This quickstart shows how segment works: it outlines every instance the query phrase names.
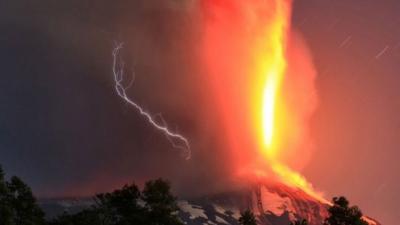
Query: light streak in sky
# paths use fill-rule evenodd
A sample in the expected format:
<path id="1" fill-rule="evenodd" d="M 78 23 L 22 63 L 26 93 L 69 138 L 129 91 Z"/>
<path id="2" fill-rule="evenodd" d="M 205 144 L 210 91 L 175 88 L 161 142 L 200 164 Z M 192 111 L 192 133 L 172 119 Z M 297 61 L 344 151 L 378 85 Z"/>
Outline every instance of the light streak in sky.
<path id="1" fill-rule="evenodd" d="M 123 43 L 117 43 L 112 53 L 113 57 L 113 68 L 112 68 L 115 84 L 115 89 L 119 96 L 127 103 L 138 111 L 146 120 L 150 125 L 160 132 L 163 133 L 171 144 L 176 149 L 182 150 L 187 160 L 191 158 L 191 148 L 188 139 L 181 134 L 176 132 L 171 131 L 168 127 L 166 122 L 159 113 L 158 116 L 162 122 L 159 122 L 148 112 L 143 109 L 139 104 L 134 101 L 127 95 L 126 91 L 132 84 L 134 79 L 132 79 L 131 83 L 126 86 L 124 84 L 124 63 L 119 60 L 120 51 L 123 47 Z"/>

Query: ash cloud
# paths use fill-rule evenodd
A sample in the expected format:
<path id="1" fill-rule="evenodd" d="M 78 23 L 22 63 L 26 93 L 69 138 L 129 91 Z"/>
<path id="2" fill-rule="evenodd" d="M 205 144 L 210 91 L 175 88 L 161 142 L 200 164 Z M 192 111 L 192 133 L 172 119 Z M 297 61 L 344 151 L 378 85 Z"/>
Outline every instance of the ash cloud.
<path id="1" fill-rule="evenodd" d="M 227 141 L 227 135 L 221 123 L 220 109 L 211 93 L 207 73 L 202 57 L 203 15 L 198 1 L 164 1 L 160 0 L 142 1 L 97 1 L 95 5 L 89 1 L 74 1 L 61 2 L 43 1 L 37 4 L 19 0 L 0 8 L 2 37 L 0 44 L 3 48 L 0 64 L 7 75 L 2 86 L 0 95 L 4 103 L 1 107 L 1 163 L 10 173 L 19 175 L 30 183 L 38 194 L 43 197 L 92 195 L 97 192 L 111 190 L 131 181 L 141 184 L 150 178 L 163 177 L 171 180 L 176 191 L 182 196 L 217 191 L 229 181 L 234 168 L 233 155 Z M 156 114 L 161 113 L 171 129 L 179 131 L 189 138 L 193 152 L 192 160 L 187 161 L 170 144 L 163 135 L 154 129 L 132 108 L 116 95 L 112 73 L 112 52 L 114 41 L 125 42 L 124 55 L 128 76 L 132 71 L 136 74 L 134 83 L 129 92 L 129 96 L 150 112 Z M 298 87 L 314 80 L 312 76 Z M 302 126 L 303 118 L 298 118 L 297 125 Z M 294 51 L 293 61 L 299 59 Z"/>
<path id="2" fill-rule="evenodd" d="M 198 57 L 198 44 L 201 33 L 201 27 L 196 18 L 195 1 L 98 1 L 94 4 L 89 1 L 69 1 L 63 2 L 43 1 L 34 4 L 29 1 L 19 0 L 0 7 L 1 49 L 0 64 L 5 75 L 0 94 L 3 103 L 1 107 L 1 163 L 9 173 L 19 175 L 33 186 L 34 191 L 43 197 L 90 195 L 96 192 L 110 190 L 131 181 L 141 184 L 148 179 L 159 177 L 170 179 L 175 189 L 182 194 L 193 194 L 193 186 L 202 191 L 212 190 L 211 179 L 218 186 L 228 167 L 223 161 L 223 146 L 218 140 L 220 133 L 216 119 L 203 117 L 212 115 L 212 108 L 203 97 L 206 91 L 200 79 L 203 73 Z M 186 161 L 170 145 L 163 135 L 153 129 L 131 108 L 120 99 L 114 91 L 111 71 L 113 40 L 126 42 L 125 59 L 127 68 L 136 73 L 136 80 L 129 93 L 132 98 L 153 114 L 161 113 L 172 129 L 176 129 L 188 136 L 193 148 L 192 160 Z"/>

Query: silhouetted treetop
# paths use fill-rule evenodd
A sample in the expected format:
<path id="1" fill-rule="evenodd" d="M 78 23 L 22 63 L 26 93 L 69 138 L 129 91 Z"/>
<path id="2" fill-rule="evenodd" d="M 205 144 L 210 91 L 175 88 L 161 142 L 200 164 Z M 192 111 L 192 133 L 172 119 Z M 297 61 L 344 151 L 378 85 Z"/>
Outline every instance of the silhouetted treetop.
<path id="1" fill-rule="evenodd" d="M 5 180 L 5 173 L 0 166 L 0 225 L 41 225 L 45 224 L 44 213 L 38 205 L 35 197 L 34 197 L 30 187 L 24 183 L 21 179 L 15 176 L 11 177 L 10 181 Z"/>
<path id="2" fill-rule="evenodd" d="M 290 223 L 290 225 L 308 225 L 308 221 L 304 219 L 299 219 L 297 220 L 296 220 Z"/>
<path id="3" fill-rule="evenodd" d="M 363 214 L 362 213 L 358 206 L 349 206 L 349 201 L 344 197 L 334 197 L 332 201 L 333 205 L 327 209 L 330 215 L 325 221 L 325 225 L 368 225 L 368 223 L 362 219 Z"/>
<path id="4" fill-rule="evenodd" d="M 239 219 L 239 224 L 244 225 L 257 225 L 256 219 L 254 213 L 249 210 L 247 210 L 241 213 L 241 217 Z"/>
<path id="5" fill-rule="evenodd" d="M 51 225 L 132 225 L 136 224 L 145 225 L 183 225 L 176 213 L 179 209 L 176 202 L 176 198 L 170 193 L 170 186 L 168 182 L 162 179 L 146 182 L 143 192 L 134 184 L 127 185 L 110 193 L 103 193 L 95 196 L 95 205 L 91 208 L 73 215 L 65 214 L 52 221 Z"/>

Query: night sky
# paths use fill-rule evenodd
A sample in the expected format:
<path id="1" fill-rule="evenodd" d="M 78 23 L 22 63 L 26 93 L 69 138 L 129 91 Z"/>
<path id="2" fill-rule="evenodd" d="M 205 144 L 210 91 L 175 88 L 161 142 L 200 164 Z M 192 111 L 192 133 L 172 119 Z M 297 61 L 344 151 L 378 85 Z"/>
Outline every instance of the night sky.
<path id="1" fill-rule="evenodd" d="M 166 177 L 171 180 L 178 192 L 185 193 L 208 182 L 218 184 L 227 166 L 220 163 L 221 155 L 226 153 L 218 139 L 220 132 L 213 118 L 203 119 L 212 113 L 212 108 L 203 97 L 207 91 L 202 84 L 203 69 L 198 57 L 201 26 L 196 23 L 196 15 L 188 15 L 187 9 L 193 7 L 194 1 L 110 1 L 101 0 L 94 2 L 84 0 L 56 1 L 45 0 L 34 3 L 27 0 L 10 1 L 0 1 L 0 65 L 2 76 L 0 82 L 0 162 L 8 174 L 20 176 L 32 186 L 35 193 L 43 197 L 85 195 L 114 188 L 133 180 L 140 184 L 149 178 Z M 294 3 L 293 26 L 302 33 L 311 50 L 318 73 L 317 84 L 319 104 L 311 123 L 311 131 L 316 143 L 316 149 L 303 173 L 317 189 L 325 192 L 327 196 L 345 195 L 368 215 L 387 225 L 396 224 L 400 219 L 400 178 L 399 149 L 400 143 L 400 29 L 400 2 L 385 0 L 346 1 L 342 0 L 299 0 Z M 193 159 L 188 161 L 126 104 L 115 93 L 111 67 L 114 41 L 124 41 L 126 45 L 125 57 L 128 71 L 136 74 L 135 82 L 128 94 L 154 114 L 161 113 L 172 128 L 186 134 L 193 142 Z"/>

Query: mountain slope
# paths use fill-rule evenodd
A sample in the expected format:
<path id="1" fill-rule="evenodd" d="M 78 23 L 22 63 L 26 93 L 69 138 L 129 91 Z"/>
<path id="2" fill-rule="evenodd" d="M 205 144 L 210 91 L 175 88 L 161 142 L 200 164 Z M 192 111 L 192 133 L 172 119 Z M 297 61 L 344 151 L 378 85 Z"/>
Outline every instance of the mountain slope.
<path id="1" fill-rule="evenodd" d="M 328 215 L 327 208 L 329 206 L 321 202 L 299 189 L 293 188 L 280 183 L 267 184 L 263 183 L 234 191 L 178 201 L 180 209 L 178 216 L 188 225 L 238 225 L 238 220 L 241 212 L 247 209 L 251 209 L 255 214 L 260 225 L 287 225 L 295 219 L 303 218 L 309 221 L 310 225 L 321 225 Z M 51 218 L 65 211 L 73 213 L 81 210 L 91 204 L 91 201 L 87 199 L 67 199 L 63 200 L 49 200 L 41 202 L 42 207 Z M 375 220 L 365 217 L 365 219 L 371 225 L 382 225 Z"/>
<path id="2" fill-rule="evenodd" d="M 326 217 L 328 217 L 327 204 L 322 203 L 309 195 L 302 190 L 290 187 L 280 183 L 268 184 L 265 183 L 254 185 L 250 188 L 238 191 L 199 198 L 180 202 L 181 211 L 179 215 L 188 225 L 203 225 L 207 224 L 214 225 L 218 225 L 229 224 L 236 225 L 241 212 L 247 209 L 251 209 L 255 214 L 260 225 L 288 225 L 292 220 L 303 218 L 309 221 L 310 225 L 321 225 Z M 365 220 L 371 225 L 380 225 L 378 222 L 365 216 Z"/>

